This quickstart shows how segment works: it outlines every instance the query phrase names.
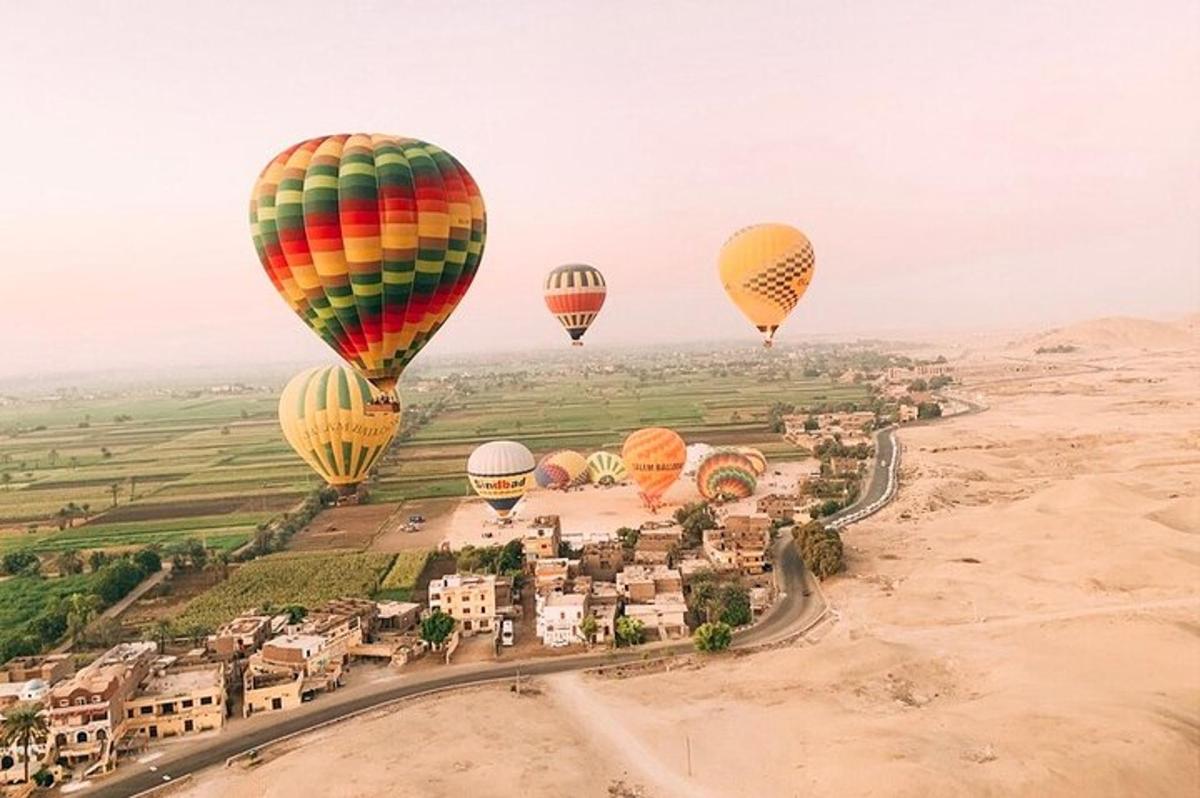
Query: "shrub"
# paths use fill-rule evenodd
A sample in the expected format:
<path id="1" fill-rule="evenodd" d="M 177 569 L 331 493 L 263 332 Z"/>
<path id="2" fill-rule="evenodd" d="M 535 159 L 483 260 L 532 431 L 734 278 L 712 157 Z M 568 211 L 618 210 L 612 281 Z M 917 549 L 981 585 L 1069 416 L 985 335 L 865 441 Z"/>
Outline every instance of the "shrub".
<path id="1" fill-rule="evenodd" d="M 621 616 L 616 619 L 615 628 L 615 635 L 618 645 L 631 646 L 640 644 L 644 638 L 644 623 L 639 619 L 631 618 L 627 616 Z"/>
<path id="2" fill-rule="evenodd" d="M 732 629 L 730 625 L 722 622 L 701 624 L 693 635 L 693 642 L 697 651 L 712 653 L 728 649 L 732 642 Z"/>

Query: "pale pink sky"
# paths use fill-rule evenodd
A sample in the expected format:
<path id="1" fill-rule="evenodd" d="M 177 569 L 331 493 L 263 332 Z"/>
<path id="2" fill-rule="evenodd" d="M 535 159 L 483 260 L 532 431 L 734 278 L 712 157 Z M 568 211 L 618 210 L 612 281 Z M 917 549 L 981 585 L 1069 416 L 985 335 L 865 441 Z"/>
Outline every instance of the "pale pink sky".
<path id="1" fill-rule="evenodd" d="M 586 340 L 593 345 L 754 335 L 716 281 L 715 254 L 730 231 L 757 221 L 785 221 L 803 228 L 814 242 L 818 265 L 809 295 L 779 336 L 793 342 L 815 333 L 950 326 L 1035 324 L 1108 314 L 1167 315 L 1194 311 L 1200 302 L 1200 4 L 1193 2 L 929 2 L 451 3 L 109 3 L 9 3 L 0 15 L 0 149 L 5 155 L 0 202 L 0 268 L 5 340 L 2 374 L 110 365 L 327 358 L 328 353 L 276 298 L 253 255 L 246 219 L 247 194 L 258 169 L 279 149 L 305 137 L 339 131 L 379 131 L 425 138 L 451 150 L 475 175 L 489 207 L 489 238 L 479 279 L 428 352 L 553 345 L 566 338 L 542 305 L 539 280 L 555 264 L 578 260 L 599 266 L 610 282 L 609 302 Z"/>

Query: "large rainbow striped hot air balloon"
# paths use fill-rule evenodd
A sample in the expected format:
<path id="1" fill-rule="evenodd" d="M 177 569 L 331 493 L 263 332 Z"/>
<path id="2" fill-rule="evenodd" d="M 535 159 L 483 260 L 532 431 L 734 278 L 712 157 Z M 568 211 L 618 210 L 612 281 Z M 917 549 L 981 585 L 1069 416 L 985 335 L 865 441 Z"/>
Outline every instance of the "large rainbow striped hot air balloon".
<path id="1" fill-rule="evenodd" d="M 538 485 L 543 488 L 563 490 L 583 484 L 588 478 L 588 467 L 586 459 L 580 453 L 570 450 L 559 450 L 545 455 L 539 462 L 534 472 L 534 476 Z"/>
<path id="2" fill-rule="evenodd" d="M 722 247 L 719 258 L 719 275 L 725 289 L 733 302 L 764 336 L 764 346 L 770 347 L 777 329 L 796 306 L 807 289 L 814 271 L 814 255 L 812 245 L 804 234 L 792 227 L 780 224 L 759 224 L 739 230 Z"/>
<path id="3" fill-rule="evenodd" d="M 334 135 L 306 140 L 281 152 L 265 168 L 254 185 L 250 206 L 251 232 L 261 263 L 276 290 L 306 325 L 381 391 L 391 392 L 404 368 L 438 331 L 467 291 L 482 259 L 487 222 L 482 197 L 471 175 L 452 155 L 432 144 L 410 138 L 360 133 Z"/>
<path id="4" fill-rule="evenodd" d="M 752 463 L 746 456 L 732 451 L 716 451 L 703 460 L 697 470 L 696 483 L 702 496 L 707 499 L 720 501 L 742 499 L 752 495 L 756 486 L 756 477 Z"/>
<path id="5" fill-rule="evenodd" d="M 343 494 L 352 493 L 358 483 L 363 481 L 393 438 L 401 419 L 398 412 L 368 412 L 371 405 L 379 400 L 379 393 L 362 377 L 347 367 L 339 365 L 307 369 L 291 379 L 283 391 L 279 405 L 279 418 L 286 440 L 314 471 Z"/>
<path id="6" fill-rule="evenodd" d="M 622 451 L 622 458 L 628 470 L 640 488 L 640 495 L 647 508 L 656 509 L 661 506 L 663 493 L 678 479 L 685 461 L 686 449 L 683 439 L 674 431 L 664 428 L 645 428 L 633 432 L 626 438 Z"/>
<path id="7" fill-rule="evenodd" d="M 500 519 L 507 519 L 517 504 L 532 485 L 532 476 L 535 465 L 533 455 L 524 445 L 513 441 L 491 441 L 476 448 L 468 458 L 467 467 L 468 478 L 473 488 L 489 505 Z"/>
<path id="8" fill-rule="evenodd" d="M 628 477 L 628 472 L 624 463 L 619 455 L 605 451 L 596 451 L 587 458 L 588 478 L 593 484 L 610 485 L 625 481 Z"/>
<path id="9" fill-rule="evenodd" d="M 594 267 L 582 264 L 567 264 L 553 269 L 548 275 L 544 284 L 544 298 L 547 306 L 567 331 L 574 346 L 582 346 L 582 337 L 592 323 L 602 307 L 606 297 L 606 283 L 602 274 Z"/>

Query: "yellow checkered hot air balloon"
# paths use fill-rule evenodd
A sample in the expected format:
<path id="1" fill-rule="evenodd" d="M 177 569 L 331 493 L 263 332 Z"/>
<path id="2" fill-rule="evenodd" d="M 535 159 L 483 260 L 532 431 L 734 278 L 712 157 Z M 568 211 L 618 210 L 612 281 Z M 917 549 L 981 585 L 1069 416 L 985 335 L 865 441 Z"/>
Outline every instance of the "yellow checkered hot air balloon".
<path id="1" fill-rule="evenodd" d="M 806 291 L 813 275 L 814 257 L 812 245 L 804 234 L 795 228 L 781 224 L 759 224 L 739 230 L 722 247 L 719 258 L 719 275 L 725 289 L 734 303 L 764 336 L 764 346 L 771 347 L 775 332 L 796 306 Z"/>
<path id="2" fill-rule="evenodd" d="M 314 471 L 344 495 L 352 494 L 356 486 L 365 479 L 392 439 L 399 426 L 400 412 L 382 412 L 378 405 L 381 394 L 364 378 L 348 367 L 341 365 L 311 368 L 295 376 L 284 389 L 279 404 L 279 418 L 286 440 Z"/>

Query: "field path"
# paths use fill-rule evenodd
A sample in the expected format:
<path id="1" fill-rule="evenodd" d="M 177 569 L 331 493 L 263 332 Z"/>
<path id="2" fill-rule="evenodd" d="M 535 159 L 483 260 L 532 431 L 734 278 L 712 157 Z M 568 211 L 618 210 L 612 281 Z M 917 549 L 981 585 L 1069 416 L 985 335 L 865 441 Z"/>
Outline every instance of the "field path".
<path id="1" fill-rule="evenodd" d="M 166 579 L 173 566 L 170 562 L 164 562 L 160 570 L 152 574 L 136 586 L 127 595 L 95 617 L 89 625 L 89 627 L 102 620 L 110 618 L 117 618 L 146 593 Z M 54 648 L 51 653 L 59 654 L 68 652 L 74 642 L 68 639 Z"/>
<path id="2" fill-rule="evenodd" d="M 605 700 L 596 696 L 584 683 L 583 677 L 578 672 L 568 672 L 554 675 L 542 681 L 551 697 L 587 737 L 608 751 L 609 755 L 629 768 L 629 777 L 635 782 L 644 784 L 656 798 L 718 798 L 715 794 L 663 762 L 655 753 L 640 742 L 632 731 L 626 727 L 619 712 L 615 712 Z M 681 762 L 685 755 L 681 750 Z"/>

